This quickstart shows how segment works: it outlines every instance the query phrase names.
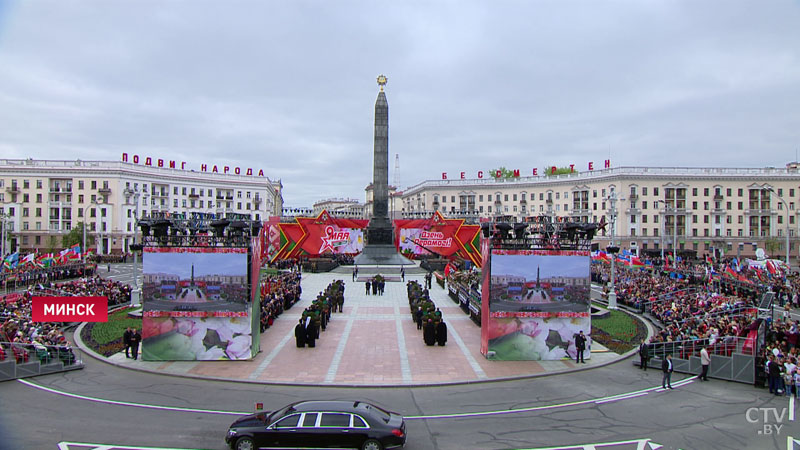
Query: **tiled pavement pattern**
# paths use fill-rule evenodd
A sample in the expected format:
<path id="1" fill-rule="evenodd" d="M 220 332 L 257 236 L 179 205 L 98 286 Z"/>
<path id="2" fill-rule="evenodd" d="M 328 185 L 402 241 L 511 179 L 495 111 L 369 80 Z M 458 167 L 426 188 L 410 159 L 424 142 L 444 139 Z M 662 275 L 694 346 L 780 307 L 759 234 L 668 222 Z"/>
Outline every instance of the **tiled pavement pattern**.
<path id="1" fill-rule="evenodd" d="M 203 377 L 266 382 L 320 385 L 411 385 L 477 381 L 566 371 L 578 367 L 587 368 L 616 359 L 618 355 L 604 351 L 594 343 L 591 358 L 586 364 L 577 365 L 570 361 L 488 361 L 480 352 L 480 330 L 438 284 L 434 283 L 431 293 L 432 299 L 441 310 L 448 327 L 447 346 L 426 346 L 410 315 L 405 283 L 387 282 L 384 296 L 365 295 L 364 283 L 351 281 L 351 274 L 325 273 L 321 274 L 303 274 L 303 293 L 301 301 L 285 312 L 261 336 L 261 351 L 253 361 L 159 362 L 133 361 L 118 353 L 109 359 L 116 364 L 164 373 L 184 374 Z M 304 307 L 334 279 L 343 279 L 346 283 L 344 313 L 333 313 L 331 320 L 314 348 L 297 348 L 294 339 L 294 328 Z M 409 275 L 405 279 L 423 281 L 421 276 Z"/>

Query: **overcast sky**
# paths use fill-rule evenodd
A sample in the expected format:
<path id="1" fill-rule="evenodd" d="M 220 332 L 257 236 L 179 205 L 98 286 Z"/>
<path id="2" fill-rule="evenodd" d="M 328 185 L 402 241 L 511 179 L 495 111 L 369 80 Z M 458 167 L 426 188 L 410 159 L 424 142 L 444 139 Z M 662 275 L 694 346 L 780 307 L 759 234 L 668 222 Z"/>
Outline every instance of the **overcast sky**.
<path id="1" fill-rule="evenodd" d="M 402 189 L 447 172 L 450 178 L 505 166 L 529 173 L 533 167 L 598 164 L 610 155 L 613 166 L 785 166 L 800 149 L 800 1 L 518 1 L 387 2 L 303 1 L 0 1 L 0 156 L 10 158 L 119 160 L 123 152 L 185 161 L 195 170 L 202 163 L 259 168 L 269 177 L 283 180 L 285 205 L 299 208 L 328 197 L 364 198 L 364 188 L 372 179 L 373 114 L 379 73 L 388 76 L 390 179 L 393 183 L 395 154 L 400 158 L 399 184 Z"/>

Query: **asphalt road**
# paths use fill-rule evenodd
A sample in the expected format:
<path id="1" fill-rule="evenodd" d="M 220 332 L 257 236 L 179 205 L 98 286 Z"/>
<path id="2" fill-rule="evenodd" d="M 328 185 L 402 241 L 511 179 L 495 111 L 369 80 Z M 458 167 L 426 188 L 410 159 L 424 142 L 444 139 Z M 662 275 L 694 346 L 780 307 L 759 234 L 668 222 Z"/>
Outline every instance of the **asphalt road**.
<path id="1" fill-rule="evenodd" d="M 85 370 L 32 378 L 26 382 L 65 392 L 99 399 L 179 408 L 170 411 L 63 396 L 16 380 L 0 384 L 0 449 L 51 449 L 94 448 L 63 444 L 69 442 L 107 444 L 103 449 L 152 447 L 159 448 L 225 449 L 224 434 L 235 416 L 219 412 L 253 411 L 255 402 L 262 402 L 268 410 L 302 399 L 359 399 L 374 402 L 407 416 L 408 449 L 494 449 L 560 447 L 647 439 L 670 449 L 787 449 L 787 436 L 800 437 L 800 425 L 785 414 L 779 424 L 769 415 L 770 435 L 764 434 L 763 413 L 747 415 L 748 408 L 776 408 L 779 414 L 790 405 L 786 397 L 776 397 L 752 386 L 722 381 L 700 382 L 695 380 L 679 386 L 685 375 L 674 374 L 672 391 L 660 391 L 661 372 L 639 370 L 628 361 L 577 373 L 534 378 L 527 380 L 437 387 L 389 388 L 283 387 L 171 377 L 118 368 L 87 357 Z M 635 443 L 597 448 L 631 449 L 650 448 Z M 184 411 L 180 408 L 214 410 L 218 412 Z M 435 415 L 467 414 L 461 417 L 435 417 Z M 773 424 L 783 425 L 776 435 Z M 607 397 L 629 393 L 617 399 Z"/>

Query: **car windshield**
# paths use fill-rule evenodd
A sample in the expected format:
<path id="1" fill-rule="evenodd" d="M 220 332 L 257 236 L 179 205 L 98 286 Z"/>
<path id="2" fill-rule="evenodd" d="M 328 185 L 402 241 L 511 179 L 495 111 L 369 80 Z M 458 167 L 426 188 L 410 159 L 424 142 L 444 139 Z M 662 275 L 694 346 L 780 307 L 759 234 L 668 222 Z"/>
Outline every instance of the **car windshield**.
<path id="1" fill-rule="evenodd" d="M 293 404 L 289 405 L 270 414 L 269 418 L 270 419 L 266 422 L 270 424 L 274 422 L 278 419 L 284 416 L 289 413 L 294 411 Z"/>
<path id="2" fill-rule="evenodd" d="M 365 408 L 374 416 L 381 419 L 387 424 L 390 420 L 390 413 L 378 407 L 373 405 L 365 404 Z"/>

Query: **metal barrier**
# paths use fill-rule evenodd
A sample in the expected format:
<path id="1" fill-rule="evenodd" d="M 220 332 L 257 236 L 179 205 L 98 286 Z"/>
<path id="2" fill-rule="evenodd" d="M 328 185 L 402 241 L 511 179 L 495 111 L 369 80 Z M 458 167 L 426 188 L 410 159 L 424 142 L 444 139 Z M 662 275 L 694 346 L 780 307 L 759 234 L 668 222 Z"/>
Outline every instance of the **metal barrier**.
<path id="1" fill-rule="evenodd" d="M 702 339 L 648 344 L 650 359 L 647 367 L 660 368 L 663 360 L 667 354 L 671 354 L 674 372 L 693 374 L 699 374 L 701 369 L 700 350 L 707 346 L 711 361 L 709 369 L 709 377 L 751 384 L 755 381 L 756 369 L 755 365 L 758 345 L 755 338 L 727 336 L 718 338 L 713 345 L 709 343 L 709 339 Z"/>
<path id="2" fill-rule="evenodd" d="M 79 349 L 64 345 L 47 345 L 16 342 L 0 342 L 0 381 L 79 369 L 84 367 L 82 354 Z"/>

